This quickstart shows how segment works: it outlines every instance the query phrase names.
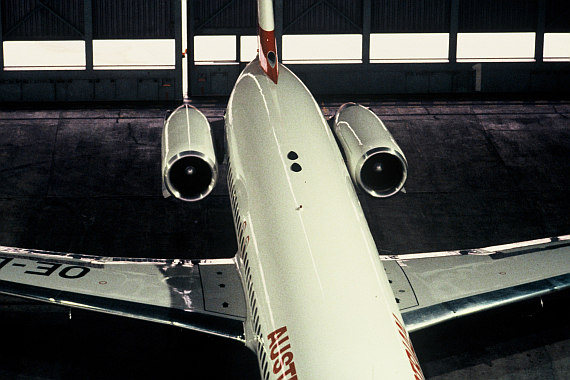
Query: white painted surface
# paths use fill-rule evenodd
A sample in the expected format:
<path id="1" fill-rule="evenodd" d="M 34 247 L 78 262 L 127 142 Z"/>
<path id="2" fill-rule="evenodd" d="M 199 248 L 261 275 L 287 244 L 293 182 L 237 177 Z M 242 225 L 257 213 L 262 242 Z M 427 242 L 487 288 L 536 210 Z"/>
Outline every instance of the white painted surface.
<path id="1" fill-rule="evenodd" d="M 262 334 L 247 337 L 250 346 L 257 347 L 260 339 L 267 354 L 257 354 L 267 360 L 273 378 L 278 378 L 281 372 L 274 373 L 271 369 L 278 359 L 272 360 L 269 334 L 285 326 L 298 378 L 311 379 L 413 379 L 414 375 L 394 318 L 401 318 L 373 240 L 339 150 L 318 106 L 304 85 L 284 66 L 280 67 L 279 85 L 275 85 L 261 70 L 255 60 L 247 67 L 238 80 L 230 98 L 226 115 L 226 129 L 230 162 L 238 204 L 233 207 L 240 212 L 238 225 L 249 243 L 245 245 L 251 276 L 244 274 L 244 288 L 248 294 L 248 282 L 252 281 Z M 298 172 L 292 171 L 290 166 L 296 163 L 303 168 Z M 293 160 L 286 156 L 293 150 L 299 157 Z M 264 363 L 260 360 L 262 375 Z"/>
<path id="2" fill-rule="evenodd" d="M 258 23 L 261 28 L 266 31 L 273 31 L 275 28 L 274 24 L 273 1 L 271 0 L 257 0 L 258 12 Z"/>
<path id="3" fill-rule="evenodd" d="M 173 195 L 180 199 L 193 201 L 201 199 L 208 195 L 213 189 L 217 180 L 217 165 L 210 125 L 204 114 L 194 107 L 186 104 L 179 107 L 168 117 L 163 129 L 161 151 L 162 153 L 161 170 L 163 182 L 165 189 Z M 185 157 L 195 157 L 199 158 L 208 164 L 212 172 L 212 176 L 210 184 L 202 193 L 189 198 L 178 191 L 170 181 L 170 171 L 176 162 Z M 168 193 L 162 194 L 166 197 Z"/>

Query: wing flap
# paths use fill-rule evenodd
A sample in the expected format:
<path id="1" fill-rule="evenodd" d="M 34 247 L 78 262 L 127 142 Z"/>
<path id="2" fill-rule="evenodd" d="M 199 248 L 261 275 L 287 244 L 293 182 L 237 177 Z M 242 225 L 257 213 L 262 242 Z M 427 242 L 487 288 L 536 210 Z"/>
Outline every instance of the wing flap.
<path id="1" fill-rule="evenodd" d="M 555 238 L 543 239 L 478 249 L 392 256 L 382 258 L 392 286 L 408 329 L 412 331 L 465 315 L 557 291 L 570 287 L 570 235 Z"/>
<path id="2" fill-rule="evenodd" d="M 113 258 L 70 254 L 6 247 L 0 247 L 0 293 L 58 304 L 170 324 L 236 339 L 243 340 L 243 324 L 246 314 L 245 300 L 237 267 L 232 259 L 190 261 L 179 260 Z"/>

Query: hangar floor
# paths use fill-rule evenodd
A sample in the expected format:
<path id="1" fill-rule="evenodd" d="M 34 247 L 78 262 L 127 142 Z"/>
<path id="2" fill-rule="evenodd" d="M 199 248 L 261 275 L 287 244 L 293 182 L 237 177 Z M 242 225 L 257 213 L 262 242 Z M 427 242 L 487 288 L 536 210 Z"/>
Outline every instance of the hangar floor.
<path id="1" fill-rule="evenodd" d="M 211 196 L 199 203 L 186 204 L 161 197 L 160 166 L 160 135 L 166 108 L 114 108 L 88 108 L 29 110 L 0 109 L 0 244 L 32 248 L 111 256 L 208 258 L 231 257 L 237 252 L 225 180 L 225 166 L 221 167 L 220 182 Z M 405 192 L 388 199 L 373 199 L 359 194 L 380 253 L 403 253 L 475 247 L 570 233 L 570 101 L 492 101 L 392 102 L 362 101 L 379 114 L 404 151 L 410 164 Z M 57 308 L 3 297 L 0 316 L 5 354 L 0 355 L 0 379 L 90 379 L 133 378 L 256 379 L 258 375 L 256 360 L 241 344 L 167 326 L 80 311 Z M 412 338 L 427 379 L 568 379 L 570 375 L 570 314 L 566 308 L 570 295 L 566 292 L 537 301 L 528 302 L 415 333 Z M 219 136 L 225 104 L 212 102 L 196 104 L 213 122 Z M 341 102 L 323 102 L 324 115 L 332 116 Z"/>

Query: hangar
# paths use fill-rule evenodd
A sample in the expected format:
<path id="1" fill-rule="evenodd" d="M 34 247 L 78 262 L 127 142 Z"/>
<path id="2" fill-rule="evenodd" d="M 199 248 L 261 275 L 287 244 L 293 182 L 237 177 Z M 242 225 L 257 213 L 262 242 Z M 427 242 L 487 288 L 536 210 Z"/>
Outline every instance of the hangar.
<path id="1" fill-rule="evenodd" d="M 369 198 L 363 191 L 358 194 L 380 254 L 424 252 L 477 247 L 569 233 L 570 105 L 570 17 L 564 0 L 489 1 L 483 0 L 437 0 L 423 1 L 364 0 L 274 1 L 279 58 L 307 85 L 327 118 L 332 117 L 343 102 L 358 101 L 373 110 L 384 122 L 405 153 L 410 166 L 405 191 L 386 199 Z M 185 1 L 79 0 L 2 0 L 0 9 L 2 53 L 0 57 L 0 171 L 1 245 L 98 255 L 169 258 L 230 258 L 237 251 L 226 181 L 227 167 L 220 163 L 220 179 L 212 194 L 201 202 L 185 203 L 161 197 L 160 142 L 165 115 L 181 103 L 184 91 L 210 121 L 217 141 L 223 140 L 223 118 L 229 95 L 239 74 L 255 54 L 256 5 L 254 0 Z M 3 296 L 0 316 L 6 333 L 16 331 L 7 354 L 0 356 L 0 375 L 4 378 L 147 378 L 178 376 L 197 378 L 259 378 L 255 357 L 242 344 L 167 326 L 33 303 Z M 427 379 L 490 378 L 564 379 L 570 371 L 567 291 L 413 333 L 412 338 Z"/>

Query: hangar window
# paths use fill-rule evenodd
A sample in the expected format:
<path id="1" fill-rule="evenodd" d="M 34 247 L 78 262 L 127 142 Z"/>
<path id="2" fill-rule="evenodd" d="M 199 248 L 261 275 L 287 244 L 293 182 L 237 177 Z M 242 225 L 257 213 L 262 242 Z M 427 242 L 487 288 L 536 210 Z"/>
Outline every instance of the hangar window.
<path id="1" fill-rule="evenodd" d="M 93 68 L 97 70 L 101 70 L 148 69 L 175 69 L 175 39 L 115 39 L 113 40 L 93 40 Z"/>
<path id="2" fill-rule="evenodd" d="M 523 32 L 521 33 L 458 33 L 457 42 L 457 62 L 525 62 L 534 61 L 535 37 L 535 32 Z"/>
<path id="3" fill-rule="evenodd" d="M 257 45 L 257 36 L 240 36 L 240 62 L 249 62 L 256 58 L 258 46 Z"/>
<path id="4" fill-rule="evenodd" d="M 408 63 L 431 62 L 448 62 L 449 40 L 449 33 L 401 33 L 395 34 L 383 33 L 381 34 L 371 34 L 370 39 L 370 63 Z"/>
<path id="5" fill-rule="evenodd" d="M 362 63 L 362 35 L 358 34 L 327 34 L 325 35 L 284 35 L 282 41 L 283 51 L 282 58 L 285 63 L 301 64 L 314 63 Z"/>
<path id="6" fill-rule="evenodd" d="M 209 36 L 194 36 L 194 60 L 197 65 L 220 64 L 237 63 L 236 35 L 211 35 Z"/>
<path id="7" fill-rule="evenodd" d="M 86 66 L 85 49 L 85 41 L 70 40 L 72 41 L 3 41 L 4 69 L 7 70 L 85 70 Z"/>
<path id="8" fill-rule="evenodd" d="M 566 62 L 570 61 L 570 33 L 545 33 L 544 38 L 544 51 L 543 55 L 546 62 Z"/>

